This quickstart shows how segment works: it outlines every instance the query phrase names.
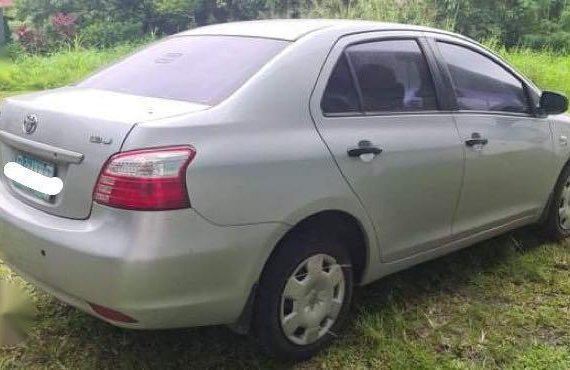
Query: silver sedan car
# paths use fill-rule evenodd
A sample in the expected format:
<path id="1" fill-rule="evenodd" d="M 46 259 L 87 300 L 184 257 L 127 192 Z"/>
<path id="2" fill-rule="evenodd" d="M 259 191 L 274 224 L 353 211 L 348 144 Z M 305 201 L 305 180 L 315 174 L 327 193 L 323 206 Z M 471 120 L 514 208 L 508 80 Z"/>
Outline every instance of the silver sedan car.
<path id="1" fill-rule="evenodd" d="M 552 238 L 561 239 L 570 234 L 570 118 L 564 114 L 569 102 L 560 94 L 542 91 L 504 61 L 471 39 L 430 28 L 360 21 L 310 20 L 276 20 L 225 24 L 196 29 L 167 38 L 69 87 L 10 98 L 2 104 L 0 123 L 0 258 L 26 279 L 61 300 L 117 326 L 138 329 L 169 328 L 227 324 L 239 331 L 252 333 L 267 352 L 281 358 L 299 360 L 311 356 L 333 338 L 347 317 L 354 287 L 524 225 L 540 223 Z"/>

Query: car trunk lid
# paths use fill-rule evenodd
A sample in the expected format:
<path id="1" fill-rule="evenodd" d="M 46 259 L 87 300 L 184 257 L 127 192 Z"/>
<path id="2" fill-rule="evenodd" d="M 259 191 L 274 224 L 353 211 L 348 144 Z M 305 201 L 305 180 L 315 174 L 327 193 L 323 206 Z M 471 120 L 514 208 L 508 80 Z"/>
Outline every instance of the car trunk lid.
<path id="1" fill-rule="evenodd" d="M 7 99 L 2 106 L 0 121 L 0 161 L 2 168 L 9 162 L 16 162 L 46 176 L 57 176 L 64 182 L 63 190 L 55 196 L 46 196 L 21 186 L 2 175 L 2 180 L 14 195 L 28 205 L 58 216 L 77 219 L 88 218 L 91 209 L 93 188 L 102 167 L 109 157 L 120 150 L 123 142 L 135 124 L 198 111 L 208 108 L 208 106 L 187 102 L 137 96 L 100 90 L 70 87 L 46 92 L 21 96 Z M 33 121 L 36 121 L 36 127 L 26 132 L 25 122 L 34 127 Z"/>

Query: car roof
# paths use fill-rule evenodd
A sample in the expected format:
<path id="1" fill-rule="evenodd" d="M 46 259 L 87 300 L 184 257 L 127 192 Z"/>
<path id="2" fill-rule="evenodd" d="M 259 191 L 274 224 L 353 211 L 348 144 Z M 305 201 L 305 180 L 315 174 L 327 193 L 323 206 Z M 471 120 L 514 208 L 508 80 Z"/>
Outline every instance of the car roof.
<path id="1" fill-rule="evenodd" d="M 268 38 L 295 41 L 308 34 L 321 30 L 334 28 L 340 35 L 347 33 L 388 30 L 413 31 L 425 31 L 443 33 L 455 36 L 460 36 L 451 33 L 431 28 L 418 26 L 401 24 L 356 20 L 314 19 L 273 19 L 271 20 L 264 20 L 240 22 L 224 23 L 197 28 L 178 34 L 183 36 L 192 35 L 218 35 L 239 36 Z"/>

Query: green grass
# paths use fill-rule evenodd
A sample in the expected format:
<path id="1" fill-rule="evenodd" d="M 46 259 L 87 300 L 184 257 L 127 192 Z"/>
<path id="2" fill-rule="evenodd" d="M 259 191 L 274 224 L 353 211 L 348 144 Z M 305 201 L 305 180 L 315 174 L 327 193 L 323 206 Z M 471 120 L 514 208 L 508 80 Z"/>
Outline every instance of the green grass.
<path id="1" fill-rule="evenodd" d="M 0 91 L 26 91 L 39 90 L 59 87 L 74 82 L 122 56 L 134 51 L 138 46 L 126 45 L 103 51 L 92 49 L 67 50 L 48 56 L 25 55 L 14 61 L 6 60 L 0 60 Z"/>
<path id="2" fill-rule="evenodd" d="M 523 229 L 397 274 L 358 290 L 355 300 L 355 308 L 348 329 L 331 348 L 310 361 L 294 366 L 302 369 L 325 368 L 440 369 L 570 369 L 570 244 L 550 244 L 539 238 L 532 229 Z M 13 281 L 29 290 L 38 308 L 28 339 L 22 346 L 0 349 L 0 368 L 164 368 L 185 367 L 208 368 L 275 368 L 284 366 L 260 355 L 250 341 L 223 328 L 206 328 L 186 330 L 137 332 L 118 329 L 62 304 L 24 282 L 0 264 L 0 279 Z M 14 63 L 5 63 L 0 70 L 0 97 L 20 91 L 54 87 L 75 80 L 131 49 L 125 48 L 102 53 L 91 51 L 74 51 L 47 57 L 26 57 Z M 503 55 L 543 88 L 570 93 L 570 57 L 520 51 L 509 53 L 502 51 Z"/>
<path id="3" fill-rule="evenodd" d="M 498 51 L 501 55 L 521 72 L 531 79 L 540 88 L 546 90 L 552 90 L 564 93 L 570 97 L 570 55 L 559 55 L 548 53 L 539 53 L 528 50 L 519 50 L 514 52 Z"/>
<path id="4" fill-rule="evenodd" d="M 389 277 L 357 291 L 354 312 L 348 327 L 333 347 L 306 363 L 298 364 L 295 368 L 468 369 L 569 369 L 570 362 L 570 244 L 547 244 L 526 228 Z M 0 349 L 0 367 L 17 368 L 168 368 L 181 367 L 212 368 L 276 368 L 284 366 L 260 355 L 250 341 L 223 328 L 207 328 L 183 330 L 138 332 L 118 329 L 62 304 L 45 294 L 32 290 L 38 310 L 28 341 L 21 347 Z M 0 276 L 25 284 L 3 267 Z"/>

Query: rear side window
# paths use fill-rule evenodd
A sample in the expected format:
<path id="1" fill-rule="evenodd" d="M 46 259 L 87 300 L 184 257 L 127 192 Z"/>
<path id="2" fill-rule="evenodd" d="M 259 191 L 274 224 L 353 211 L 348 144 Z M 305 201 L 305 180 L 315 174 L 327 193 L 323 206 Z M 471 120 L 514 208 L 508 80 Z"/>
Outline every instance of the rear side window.
<path id="1" fill-rule="evenodd" d="M 453 44 L 442 42 L 438 42 L 439 49 L 448 67 L 453 82 L 459 110 L 496 111 L 522 113 L 530 113 L 530 108 L 523 83 L 500 65 L 491 59 L 481 54 L 467 48 Z"/>
<path id="2" fill-rule="evenodd" d="M 344 53 L 338 61 L 330 77 L 321 103 L 321 107 L 324 113 L 341 113 L 356 112 L 360 111 L 358 94 L 351 73 L 346 56 Z"/>
<path id="3" fill-rule="evenodd" d="M 182 36 L 168 39 L 152 46 L 94 75 L 78 84 L 79 87 L 94 88 L 144 96 L 187 101 L 210 105 L 214 105 L 228 97 L 290 43 L 286 41 L 259 38 L 224 36 Z"/>
<path id="4" fill-rule="evenodd" d="M 413 40 L 389 40 L 355 45 L 347 48 L 346 52 L 354 69 L 361 92 L 363 109 L 367 112 L 403 112 L 437 110 L 437 105 L 434 84 L 425 58 L 417 42 Z"/>

